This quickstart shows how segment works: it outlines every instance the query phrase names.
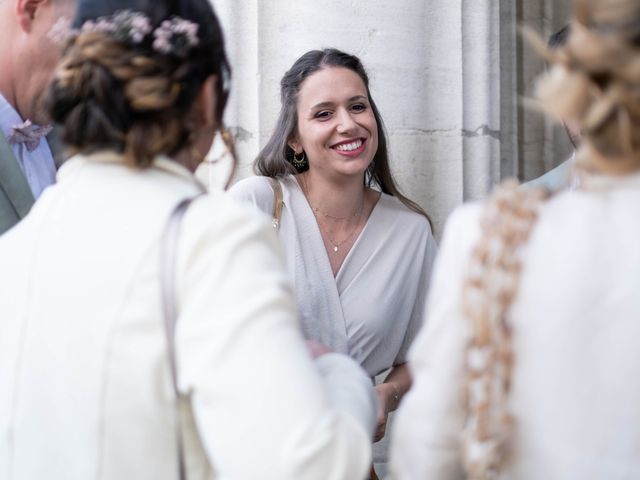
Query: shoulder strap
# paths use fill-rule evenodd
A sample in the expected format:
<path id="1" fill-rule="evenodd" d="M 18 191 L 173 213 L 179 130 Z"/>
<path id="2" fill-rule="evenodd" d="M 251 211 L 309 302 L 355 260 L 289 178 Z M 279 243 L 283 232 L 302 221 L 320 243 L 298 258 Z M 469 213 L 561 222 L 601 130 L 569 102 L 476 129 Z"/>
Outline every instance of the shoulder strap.
<path id="1" fill-rule="evenodd" d="M 179 202 L 170 215 L 167 223 L 165 227 L 160 252 L 161 269 L 160 271 L 161 291 L 164 323 L 168 349 L 173 388 L 178 397 L 180 394 L 177 385 L 177 372 L 175 356 L 175 327 L 177 318 L 176 294 L 174 285 L 177 254 L 177 249 L 180 229 L 183 217 L 194 198 L 188 198 Z"/>
<path id="2" fill-rule="evenodd" d="M 179 202 L 170 215 L 164 230 L 160 251 L 160 275 L 163 316 L 172 383 L 176 399 L 176 421 L 179 473 L 180 480 L 186 480 L 185 456 L 182 435 L 182 418 L 180 404 L 189 399 L 179 391 L 177 377 L 177 367 L 175 347 L 175 331 L 177 319 L 175 277 L 179 235 L 183 217 L 188 208 L 198 196 L 185 199 Z"/>
<path id="3" fill-rule="evenodd" d="M 272 224 L 275 229 L 279 230 L 283 204 L 283 196 L 281 184 L 277 178 L 268 177 L 272 188 L 274 192 L 274 203 L 272 215 Z"/>

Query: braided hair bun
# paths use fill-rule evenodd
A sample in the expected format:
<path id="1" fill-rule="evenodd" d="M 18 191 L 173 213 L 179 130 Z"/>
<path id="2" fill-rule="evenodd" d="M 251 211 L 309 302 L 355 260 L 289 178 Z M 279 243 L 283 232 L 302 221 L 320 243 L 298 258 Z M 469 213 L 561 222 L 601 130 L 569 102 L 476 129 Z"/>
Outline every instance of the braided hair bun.
<path id="1" fill-rule="evenodd" d="M 546 110 L 559 118 L 575 120 L 581 128 L 585 146 L 579 153 L 579 161 L 584 167 L 606 173 L 626 173 L 640 168 L 640 3 L 636 0 L 574 0 L 574 15 L 568 40 L 565 46 L 545 54 L 554 66 L 550 73 L 539 83 L 537 95 Z"/>
<path id="2" fill-rule="evenodd" d="M 162 154 L 171 155 L 189 146 L 195 126 L 189 115 L 205 80 L 212 75 L 216 76 L 216 105 L 215 118 L 220 126 L 227 98 L 230 72 L 221 28 L 209 0 L 150 1 L 140 0 L 79 0 L 72 30 L 65 41 L 63 56 L 49 88 L 47 103 L 52 119 L 60 125 L 61 139 L 74 151 L 87 153 L 101 149 L 114 149 L 124 154 L 126 163 L 141 168 L 149 166 L 155 156 Z"/>

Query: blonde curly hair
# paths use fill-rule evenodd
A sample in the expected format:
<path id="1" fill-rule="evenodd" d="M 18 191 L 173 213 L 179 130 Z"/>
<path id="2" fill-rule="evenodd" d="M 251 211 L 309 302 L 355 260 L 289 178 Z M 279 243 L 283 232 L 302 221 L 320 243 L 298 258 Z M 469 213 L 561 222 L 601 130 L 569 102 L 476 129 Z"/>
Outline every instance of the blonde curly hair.
<path id="1" fill-rule="evenodd" d="M 574 0 L 571 32 L 566 44 L 560 48 L 551 50 L 541 45 L 541 40 L 533 40 L 535 45 L 553 66 L 550 72 L 539 81 L 536 94 L 542 108 L 555 117 L 576 122 L 580 127 L 585 142 L 578 155 L 578 165 L 585 170 L 608 174 L 623 174 L 640 169 L 640 3 L 636 0 Z"/>

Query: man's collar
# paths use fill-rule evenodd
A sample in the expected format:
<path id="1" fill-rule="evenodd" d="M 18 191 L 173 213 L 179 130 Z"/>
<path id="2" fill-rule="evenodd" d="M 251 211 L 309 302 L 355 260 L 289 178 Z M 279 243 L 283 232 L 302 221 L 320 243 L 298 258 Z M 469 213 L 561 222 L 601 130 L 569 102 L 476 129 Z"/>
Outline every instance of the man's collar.
<path id="1" fill-rule="evenodd" d="M 15 109 L 5 98 L 1 93 L 0 95 L 0 128 L 6 139 L 10 134 L 13 126 L 19 124 L 23 123 L 24 121 L 19 114 Z"/>

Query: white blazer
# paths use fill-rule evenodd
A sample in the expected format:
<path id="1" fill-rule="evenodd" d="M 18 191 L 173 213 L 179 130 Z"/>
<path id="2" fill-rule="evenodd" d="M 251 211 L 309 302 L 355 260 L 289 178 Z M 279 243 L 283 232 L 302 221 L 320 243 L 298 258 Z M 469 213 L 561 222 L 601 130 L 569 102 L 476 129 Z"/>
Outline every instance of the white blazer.
<path id="1" fill-rule="evenodd" d="M 602 177 L 584 178 L 579 190 L 557 195 L 542 206 L 540 217 L 523 252 L 524 267 L 518 295 L 514 302 L 509 319 L 513 329 L 514 363 L 509 408 L 515 419 L 512 452 L 503 470 L 504 478 L 557 480 L 640 479 L 640 258 L 640 173 L 616 179 Z M 393 479 L 463 479 L 459 437 L 466 417 L 463 404 L 464 350 L 470 338 L 470 325 L 461 312 L 461 287 L 473 246 L 478 242 L 480 205 L 469 205 L 456 210 L 447 224 L 428 302 L 429 321 L 412 348 L 409 359 L 414 378 L 413 387 L 401 405 L 393 433 L 392 459 Z"/>
<path id="2" fill-rule="evenodd" d="M 159 271 L 161 234 L 169 214 L 179 200 L 200 191 L 191 173 L 168 159 L 157 158 L 152 168 L 140 171 L 125 167 L 117 154 L 104 152 L 89 157 L 77 156 L 60 168 L 58 184 L 48 189 L 25 220 L 0 239 L 0 476 L 3 480 L 178 479 L 174 406 L 160 306 Z M 179 312 L 176 336 L 179 388 L 191 396 L 194 423 L 186 426 L 189 479 L 363 479 L 370 463 L 370 441 L 377 405 L 368 377 L 352 360 L 334 353 L 312 362 L 295 321 L 292 293 L 270 222 L 219 193 L 196 199 L 185 216 L 179 241 L 176 283 Z"/>

